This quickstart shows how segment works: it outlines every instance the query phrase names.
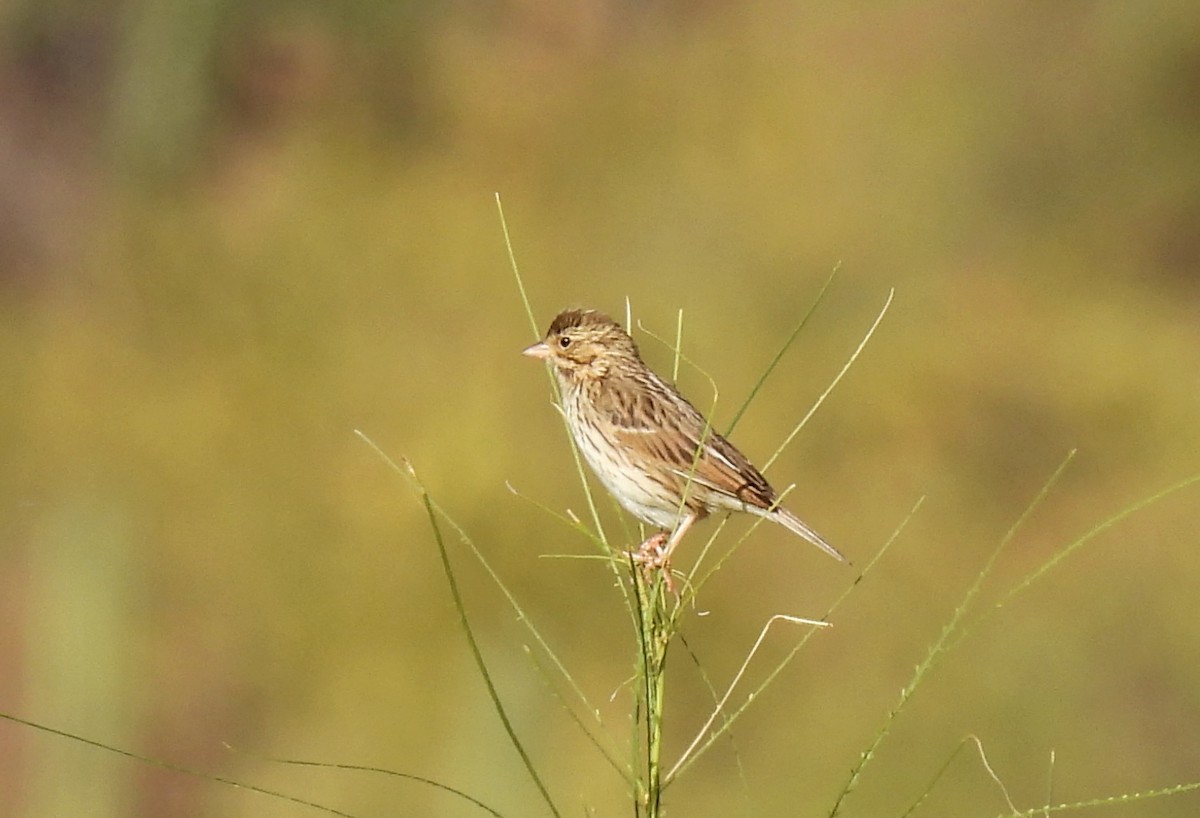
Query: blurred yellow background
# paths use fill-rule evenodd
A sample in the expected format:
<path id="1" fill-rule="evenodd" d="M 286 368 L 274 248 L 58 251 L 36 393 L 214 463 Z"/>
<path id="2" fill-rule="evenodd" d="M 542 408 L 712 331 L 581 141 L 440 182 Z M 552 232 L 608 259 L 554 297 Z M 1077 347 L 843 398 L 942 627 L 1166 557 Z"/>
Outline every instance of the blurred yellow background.
<path id="1" fill-rule="evenodd" d="M 492 193 L 500 191 L 540 330 L 564 305 L 633 314 L 666 338 L 684 310 L 684 348 L 720 385 L 715 422 L 724 427 L 839 261 L 831 291 L 732 436 L 755 461 L 765 460 L 841 367 L 893 286 L 896 301 L 864 356 L 769 473 L 796 511 L 863 567 L 922 494 L 927 502 L 875 571 L 722 743 L 667 793 L 672 815 L 822 815 L 999 539 L 1072 447 L 1080 453 L 1006 553 L 982 594 L 984 607 L 1075 537 L 1131 503 L 1200 469 L 1200 4 L 1176 0 L 1129 3 L 576 3 L 25 2 L 0 10 L 0 464 L 0 710 L 133 751 L 365 815 L 482 815 L 444 791 L 379 776 L 278 766 L 265 755 L 387 767 L 458 787 L 511 816 L 545 814 L 475 674 L 419 502 L 353 430 L 415 464 L 432 493 L 475 539 L 602 713 L 616 742 L 627 739 L 633 637 L 610 573 L 595 561 L 540 558 L 591 552 L 587 542 L 505 488 L 557 509 L 585 507 L 543 371 L 517 353 L 533 339 L 507 260 Z M 1018 806 L 1081 799 L 1200 780 L 1200 495 L 1192 488 L 1109 531 L 976 628 L 916 692 L 842 814 L 901 815 L 967 734 L 978 735 Z M 163 770 L 0 721 L 0 813 L 6 816 L 285 816 L 318 814 L 297 805 Z M 512 718 L 565 815 L 632 815 L 620 779 L 573 725 L 523 651 L 530 637 L 470 554 L 453 539 L 451 552 L 480 641 Z M 855 575 L 776 527 L 761 527 L 705 592 L 683 632 L 716 686 L 725 686 L 771 613 L 819 616 Z M 997 815 L 1005 801 L 976 758 L 961 756 L 918 815 Z M 668 684 L 667 758 L 684 749 L 712 705 L 689 657 L 677 650 Z M 1195 816 L 1196 793 L 1107 809 L 1105 816 Z M 800 633 L 772 634 L 750 676 L 779 660 Z M 707 381 L 685 369 L 679 383 L 700 407 L 711 403 Z M 669 374 L 670 351 L 640 335 L 648 361 Z"/>

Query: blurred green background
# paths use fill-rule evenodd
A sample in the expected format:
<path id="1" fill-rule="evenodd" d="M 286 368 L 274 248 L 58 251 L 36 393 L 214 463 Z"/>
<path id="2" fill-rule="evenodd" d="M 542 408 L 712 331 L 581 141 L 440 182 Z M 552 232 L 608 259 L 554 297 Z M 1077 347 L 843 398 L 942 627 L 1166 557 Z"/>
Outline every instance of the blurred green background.
<path id="1" fill-rule="evenodd" d="M 922 494 L 929 498 L 892 552 L 722 744 L 668 791 L 672 815 L 821 815 L 996 543 L 1071 447 L 1081 453 L 1012 545 L 983 593 L 985 606 L 1074 537 L 1139 498 L 1200 470 L 1200 3 L 1179 0 L 1132 3 L 577 3 L 27 2 L 0 9 L 0 504 L 0 710 L 155 757 L 308 798 L 359 815 L 481 815 L 468 804 L 428 787 L 371 775 L 280 767 L 258 754 L 383 766 L 458 786 L 511 816 L 545 814 L 475 675 L 418 501 L 352 430 L 413 461 L 435 496 L 474 537 L 622 740 L 626 737 L 632 637 L 610 574 L 594 561 L 541 559 L 590 546 L 504 486 L 557 509 L 585 508 L 543 371 L 517 354 L 533 337 L 510 274 L 492 193 L 500 191 L 540 328 L 564 305 L 625 309 L 666 337 L 684 309 L 684 348 L 720 385 L 715 420 L 723 428 L 836 264 L 842 268 L 825 301 L 733 435 L 761 463 L 837 372 L 894 285 L 895 305 L 856 367 L 770 472 L 800 514 L 863 566 Z M 1100 537 L 971 633 L 912 699 L 843 814 L 900 815 L 966 735 L 978 735 L 1019 806 L 1066 801 L 1200 780 L 1200 516 L 1196 488 L 1173 496 Z M 162 770 L 0 721 L 0 812 L 7 816 L 286 816 L 316 814 L 296 805 Z M 475 561 L 456 543 L 452 553 L 479 638 L 513 718 L 565 815 L 630 815 L 622 783 L 563 713 L 522 649 L 528 636 Z M 724 687 L 770 614 L 820 615 L 854 575 L 780 529 L 761 527 L 706 591 L 684 634 L 717 685 Z M 977 760 L 961 757 L 919 815 L 996 815 L 1004 801 Z M 686 747 L 712 703 L 685 653 L 676 652 L 670 680 L 667 757 Z M 1197 794 L 1107 809 L 1107 816 L 1193 816 L 1200 807 Z M 750 675 L 784 654 L 798 632 L 771 635 Z M 681 388 L 708 407 L 707 381 L 685 370 Z M 669 373 L 670 353 L 641 335 L 647 359 Z"/>

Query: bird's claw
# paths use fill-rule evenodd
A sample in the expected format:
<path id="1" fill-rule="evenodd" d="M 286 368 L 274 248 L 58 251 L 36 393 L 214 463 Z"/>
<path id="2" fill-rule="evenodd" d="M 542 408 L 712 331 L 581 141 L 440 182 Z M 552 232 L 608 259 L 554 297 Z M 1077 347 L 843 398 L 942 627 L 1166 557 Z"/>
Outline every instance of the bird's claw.
<path id="1" fill-rule="evenodd" d="M 666 549 L 669 538 L 668 532 L 661 532 L 645 540 L 636 551 L 627 552 L 627 556 L 634 563 L 641 566 L 644 578 L 648 581 L 652 581 L 654 572 L 661 571 L 664 583 L 671 593 L 675 594 L 675 586 L 670 567 L 669 554 Z"/>

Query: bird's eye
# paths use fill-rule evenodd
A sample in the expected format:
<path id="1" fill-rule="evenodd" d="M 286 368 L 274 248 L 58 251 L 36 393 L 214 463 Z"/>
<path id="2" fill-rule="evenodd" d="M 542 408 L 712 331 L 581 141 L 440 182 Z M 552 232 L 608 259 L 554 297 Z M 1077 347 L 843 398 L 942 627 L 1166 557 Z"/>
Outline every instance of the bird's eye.
<path id="1" fill-rule="evenodd" d="M 564 349 L 568 348 L 571 344 L 572 340 L 570 337 L 564 336 L 559 339 L 558 343 L 560 348 Z"/>

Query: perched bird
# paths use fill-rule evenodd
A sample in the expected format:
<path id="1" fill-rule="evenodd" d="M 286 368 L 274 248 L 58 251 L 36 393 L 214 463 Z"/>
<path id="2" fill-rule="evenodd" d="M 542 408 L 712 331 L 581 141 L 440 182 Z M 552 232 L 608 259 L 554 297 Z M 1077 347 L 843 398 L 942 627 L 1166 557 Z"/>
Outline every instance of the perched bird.
<path id="1" fill-rule="evenodd" d="M 840 560 L 846 559 L 820 535 L 789 511 L 777 505 L 778 495 L 764 477 L 735 446 L 715 431 L 695 407 L 644 363 L 631 336 L 607 315 L 591 310 L 566 310 L 555 317 L 543 341 L 522 350 L 525 355 L 550 362 L 561 389 L 563 409 L 575 443 L 601 482 L 630 513 L 662 531 L 642 544 L 636 556 L 642 564 L 664 568 L 676 546 L 694 522 L 716 511 L 746 511 L 780 524 Z"/>

